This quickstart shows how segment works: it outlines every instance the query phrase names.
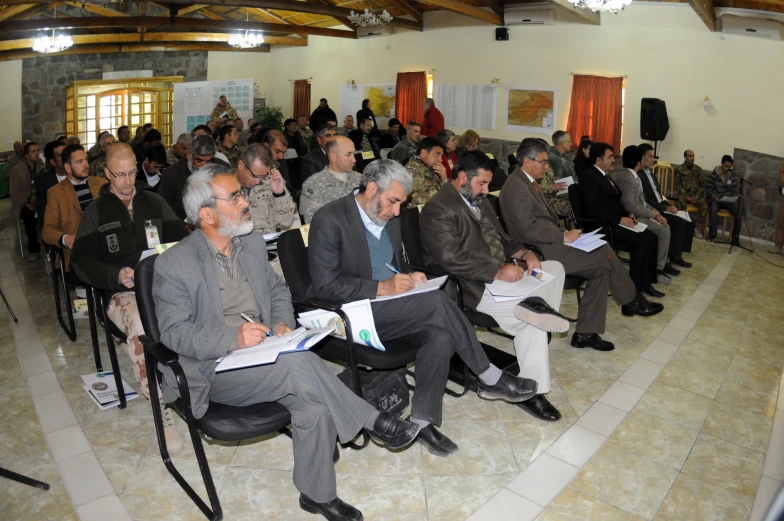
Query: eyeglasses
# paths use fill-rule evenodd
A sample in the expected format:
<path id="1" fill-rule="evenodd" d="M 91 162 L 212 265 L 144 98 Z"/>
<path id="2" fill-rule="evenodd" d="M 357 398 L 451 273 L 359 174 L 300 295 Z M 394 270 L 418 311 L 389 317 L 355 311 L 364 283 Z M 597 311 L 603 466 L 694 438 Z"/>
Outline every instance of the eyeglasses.
<path id="1" fill-rule="evenodd" d="M 243 188 L 237 192 L 230 198 L 224 198 L 213 196 L 213 199 L 226 201 L 231 203 L 231 204 L 236 206 L 239 202 L 241 197 L 247 201 L 248 200 L 249 191 Z"/>
<path id="2" fill-rule="evenodd" d="M 130 179 L 135 178 L 137 175 L 137 170 L 133 170 L 127 173 L 123 172 L 114 173 L 113 171 L 106 166 L 106 168 L 116 179 L 123 180 L 127 178 Z"/>
<path id="3" fill-rule="evenodd" d="M 550 162 L 547 160 L 538 160 L 530 158 L 528 158 L 532 161 L 540 164 L 546 167 L 550 165 Z"/>
<path id="4" fill-rule="evenodd" d="M 245 167 L 250 173 L 253 178 L 258 179 L 262 179 L 267 176 L 265 175 L 259 175 L 254 172 L 253 171 L 248 165 L 245 165 Z"/>

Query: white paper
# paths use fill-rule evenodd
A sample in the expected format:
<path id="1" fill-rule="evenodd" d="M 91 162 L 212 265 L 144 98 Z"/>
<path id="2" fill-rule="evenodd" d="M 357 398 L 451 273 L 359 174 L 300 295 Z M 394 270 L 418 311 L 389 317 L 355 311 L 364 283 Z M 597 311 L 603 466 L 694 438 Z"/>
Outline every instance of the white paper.
<path id="1" fill-rule="evenodd" d="M 522 300 L 555 278 L 551 275 L 539 270 L 534 270 L 534 275 L 530 275 L 526 272 L 524 276 L 519 280 L 513 283 L 500 280 L 496 280 L 491 284 L 486 284 L 486 287 L 493 297 L 496 302 L 503 302 L 513 300 Z"/>
<path id="2" fill-rule="evenodd" d="M 270 242 L 274 241 L 279 238 L 282 233 L 284 232 L 272 232 L 270 233 L 265 233 L 264 232 L 263 237 L 266 242 Z"/>
<path id="3" fill-rule="evenodd" d="M 740 196 L 725 196 L 720 199 L 720 202 L 724 202 L 733 203 L 737 201 L 739 197 Z"/>
<path id="4" fill-rule="evenodd" d="M 304 326 L 280 337 L 268 337 L 258 345 L 243 349 L 238 349 L 218 361 L 215 371 L 220 372 L 248 367 L 275 363 L 280 354 L 291 352 L 308 350 L 332 332 L 334 328 L 327 327 L 318 329 L 308 330 Z"/>
<path id="5" fill-rule="evenodd" d="M 570 176 L 555 180 L 554 183 L 566 183 L 567 187 L 564 189 L 556 193 L 556 196 L 559 196 L 568 194 L 568 186 L 574 184 L 574 179 Z"/>
<path id="6" fill-rule="evenodd" d="M 374 299 L 370 300 L 370 302 L 377 302 L 396 299 L 429 292 L 437 290 L 442 287 L 448 278 L 447 276 L 443 276 L 428 280 L 426 283 L 417 285 L 412 289 L 400 294 L 378 297 Z"/>
<path id="7" fill-rule="evenodd" d="M 352 334 L 354 342 L 384 351 L 385 349 L 378 336 L 373 318 L 372 308 L 369 299 L 365 299 L 342 305 L 341 309 L 346 313 L 351 325 Z M 339 338 L 346 339 L 346 328 L 341 319 L 336 313 L 322 310 L 315 310 L 299 314 L 298 320 L 300 324 L 310 329 L 327 327 L 335 329 L 330 333 Z"/>
<path id="8" fill-rule="evenodd" d="M 119 405 L 119 398 L 113 372 L 104 372 L 80 376 L 85 384 L 83 388 L 91 399 L 102 411 Z M 138 393 L 131 388 L 128 383 L 122 380 L 123 389 L 125 393 L 126 402 L 138 397 Z"/>
<path id="9" fill-rule="evenodd" d="M 435 100 L 439 109 L 443 113 L 446 127 L 477 128 L 495 130 L 497 113 L 497 87 L 489 85 L 436 85 Z"/>
<path id="10" fill-rule="evenodd" d="M 688 213 L 688 212 L 682 210 L 675 213 L 674 213 L 666 211 L 663 213 L 671 215 L 675 215 L 691 223 L 691 219 Z"/>
<path id="11" fill-rule="evenodd" d="M 566 245 L 585 252 L 591 252 L 607 244 L 607 242 L 602 239 L 596 239 L 596 240 L 589 242 L 579 244 L 571 243 Z"/>
<path id="12" fill-rule="evenodd" d="M 155 248 L 150 248 L 152 249 L 144 250 L 142 253 L 139 262 L 140 262 L 149 257 L 155 254 L 156 252 Z"/>
<path id="13" fill-rule="evenodd" d="M 629 227 L 622 224 L 619 224 L 620 227 L 624 228 L 637 233 L 641 233 L 647 229 L 648 225 L 641 222 L 637 222 L 633 227 Z"/>

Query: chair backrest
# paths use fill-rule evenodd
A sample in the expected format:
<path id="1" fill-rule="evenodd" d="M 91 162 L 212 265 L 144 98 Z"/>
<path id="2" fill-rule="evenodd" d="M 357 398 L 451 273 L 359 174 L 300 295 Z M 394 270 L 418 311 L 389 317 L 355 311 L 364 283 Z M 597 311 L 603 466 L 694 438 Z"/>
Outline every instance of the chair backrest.
<path id="1" fill-rule="evenodd" d="M 501 189 L 505 183 L 508 177 L 506 172 L 500 167 L 496 166 L 493 173 L 493 177 L 488 187 L 489 191 L 497 191 Z M 497 161 L 494 162 L 497 164 Z"/>
<path id="2" fill-rule="evenodd" d="M 580 195 L 579 190 L 579 184 L 573 184 L 568 187 L 568 195 L 569 199 L 575 219 L 578 220 L 586 217 L 585 212 Z"/>
<path id="3" fill-rule="evenodd" d="M 284 154 L 283 158 L 286 159 L 290 159 L 298 157 L 297 151 L 296 150 L 292 148 L 288 148 Z"/>
<path id="4" fill-rule="evenodd" d="M 299 298 L 305 298 L 308 290 L 312 283 L 309 269 L 308 252 L 303 240 L 301 231 L 298 229 L 293 229 L 285 232 L 279 237 L 277 242 L 280 264 L 290 291 L 292 297 Z"/>
<path id="5" fill-rule="evenodd" d="M 391 148 L 385 148 L 380 150 L 380 155 L 382 159 L 387 159 L 390 152 L 391 152 Z"/>
<path id="6" fill-rule="evenodd" d="M 509 166 L 507 170 L 508 175 L 511 175 L 514 171 L 517 168 L 518 164 L 516 157 L 514 154 L 509 154 L 507 160 L 508 158 L 508 162 Z"/>
<path id="7" fill-rule="evenodd" d="M 507 229 L 501 213 L 500 198 L 494 195 L 488 194 L 487 199 L 490 203 L 498 219 L 505 231 L 507 231 Z"/>
<path id="8" fill-rule="evenodd" d="M 664 197 L 669 197 L 673 195 L 674 189 L 674 168 L 669 165 L 660 165 L 658 164 L 653 167 L 652 173 L 656 176 L 661 189 L 661 195 Z"/>
<path id="9" fill-rule="evenodd" d="M 301 176 L 301 158 L 297 157 L 285 159 L 287 168 L 289 175 L 289 180 L 295 193 L 301 191 L 303 182 Z"/>
<path id="10" fill-rule="evenodd" d="M 424 254 L 424 250 L 421 239 L 421 233 L 419 223 L 420 216 L 418 207 L 413 207 L 405 210 L 400 213 L 401 235 L 407 261 L 410 265 L 421 267 L 425 267 Z"/>
<path id="11" fill-rule="evenodd" d="M 152 340 L 156 342 L 160 340 L 160 333 L 155 312 L 155 305 L 153 294 L 154 264 L 159 254 L 155 254 L 143 260 L 136 265 L 134 276 L 135 292 L 140 318 L 146 335 Z"/>

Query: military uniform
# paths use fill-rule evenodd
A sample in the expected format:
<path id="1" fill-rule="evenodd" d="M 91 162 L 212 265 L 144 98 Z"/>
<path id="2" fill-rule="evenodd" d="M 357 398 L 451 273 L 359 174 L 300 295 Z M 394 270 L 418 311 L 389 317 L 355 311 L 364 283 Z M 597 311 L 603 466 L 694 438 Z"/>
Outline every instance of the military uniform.
<path id="1" fill-rule="evenodd" d="M 426 204 L 439 190 L 442 186 L 442 182 L 440 178 L 432 169 L 428 167 L 418 158 L 413 158 L 407 163 L 406 168 L 412 175 L 413 181 L 413 186 L 410 197 L 406 203 L 406 207 L 413 207 Z"/>
<path id="2" fill-rule="evenodd" d="M 106 179 L 105 171 L 104 169 L 106 166 L 106 157 L 103 152 L 89 163 L 89 175 Z"/>
<path id="3" fill-rule="evenodd" d="M 244 148 L 248 145 L 248 142 L 251 135 L 251 133 L 250 129 L 243 129 L 239 134 L 239 136 L 238 145 Z"/>
<path id="4" fill-rule="evenodd" d="M 389 153 L 389 157 L 402 164 L 410 158 L 417 156 L 417 148 L 418 144 L 410 142 L 405 136 L 399 143 L 395 145 Z M 460 154 L 456 155 L 459 159 Z"/>
<path id="5" fill-rule="evenodd" d="M 697 207 L 696 218 L 696 225 L 695 230 L 701 230 L 705 215 L 707 211 L 706 180 L 702 172 L 702 168 L 695 164 L 693 164 L 690 169 L 685 163 L 676 168 L 674 174 L 674 180 L 678 195 L 680 208 L 685 210 L 687 206 L 692 204 L 687 201 L 686 196 L 692 196 L 696 197 L 696 202 L 692 205 Z"/>
<path id="6" fill-rule="evenodd" d="M 576 183 L 577 181 L 573 159 L 570 158 L 568 154 L 562 154 L 557 151 L 555 147 L 551 147 L 548 156 L 550 167 L 554 175 L 554 179 L 560 179 L 571 176 Z"/>
<path id="7" fill-rule="evenodd" d="M 172 149 L 167 150 L 166 158 L 166 162 L 168 166 L 170 166 L 176 163 L 180 160 L 175 154 L 172 147 Z"/>
<path id="8" fill-rule="evenodd" d="M 300 201 L 300 212 L 303 216 L 306 224 L 310 223 L 316 211 L 323 206 L 328 203 L 352 193 L 359 185 L 362 179 L 362 174 L 354 171 L 347 173 L 332 172 L 328 167 L 310 177 L 303 184 Z"/>
<path id="9" fill-rule="evenodd" d="M 216 143 L 216 150 L 224 154 L 227 158 L 232 168 L 236 169 L 241 155 L 244 150 L 239 145 L 235 145 L 230 148 L 225 148 L 222 143 Z"/>
<path id="10" fill-rule="evenodd" d="M 551 164 L 545 168 L 543 176 L 539 182 L 542 194 L 547 204 L 554 212 L 560 216 L 567 216 L 570 220 L 572 217 L 572 207 L 568 195 L 557 196 L 550 186 L 555 182 L 556 176 Z M 574 171 L 574 167 L 572 163 L 572 172 Z"/>
<path id="11" fill-rule="evenodd" d="M 275 195 L 271 189 L 269 176 L 265 176 L 261 183 L 251 189 L 248 199 L 250 206 L 250 213 L 255 229 L 264 233 L 272 232 L 279 228 L 284 229 L 290 228 L 296 215 L 296 206 L 287 190 L 281 195 Z"/>
<path id="12" fill-rule="evenodd" d="M 227 102 L 226 108 L 222 108 L 217 104 L 212 111 L 209 119 L 222 119 L 221 116 L 222 114 L 226 113 L 230 119 L 235 120 L 239 117 L 236 111 L 231 104 Z"/>
<path id="13" fill-rule="evenodd" d="M 337 135 L 348 137 L 348 134 L 353 131 L 357 129 L 355 128 L 357 127 L 347 128 L 344 126 L 340 126 L 337 130 Z"/>
<path id="14" fill-rule="evenodd" d="M 302 136 L 302 140 L 309 152 L 310 149 L 310 145 L 312 141 L 314 134 L 312 130 L 306 127 L 307 128 L 298 128 L 297 130 L 300 134 Z"/>

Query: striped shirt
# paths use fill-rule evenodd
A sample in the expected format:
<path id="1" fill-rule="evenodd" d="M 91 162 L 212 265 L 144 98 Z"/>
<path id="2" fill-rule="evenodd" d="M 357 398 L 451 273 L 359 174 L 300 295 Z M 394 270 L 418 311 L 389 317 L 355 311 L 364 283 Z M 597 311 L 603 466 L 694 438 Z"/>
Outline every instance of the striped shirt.
<path id="1" fill-rule="evenodd" d="M 237 272 L 237 261 L 239 253 L 242 251 L 243 243 L 239 237 L 232 238 L 230 245 L 230 253 L 228 257 L 222 253 L 217 248 L 209 239 L 205 237 L 207 243 L 214 260 L 217 269 L 219 269 L 231 279 L 235 279 Z"/>
<path id="2" fill-rule="evenodd" d="M 73 187 L 76 193 L 77 198 L 82 211 L 83 212 L 88 205 L 93 201 L 93 197 L 88 184 L 85 180 L 85 182 L 78 184 L 73 183 Z"/>

